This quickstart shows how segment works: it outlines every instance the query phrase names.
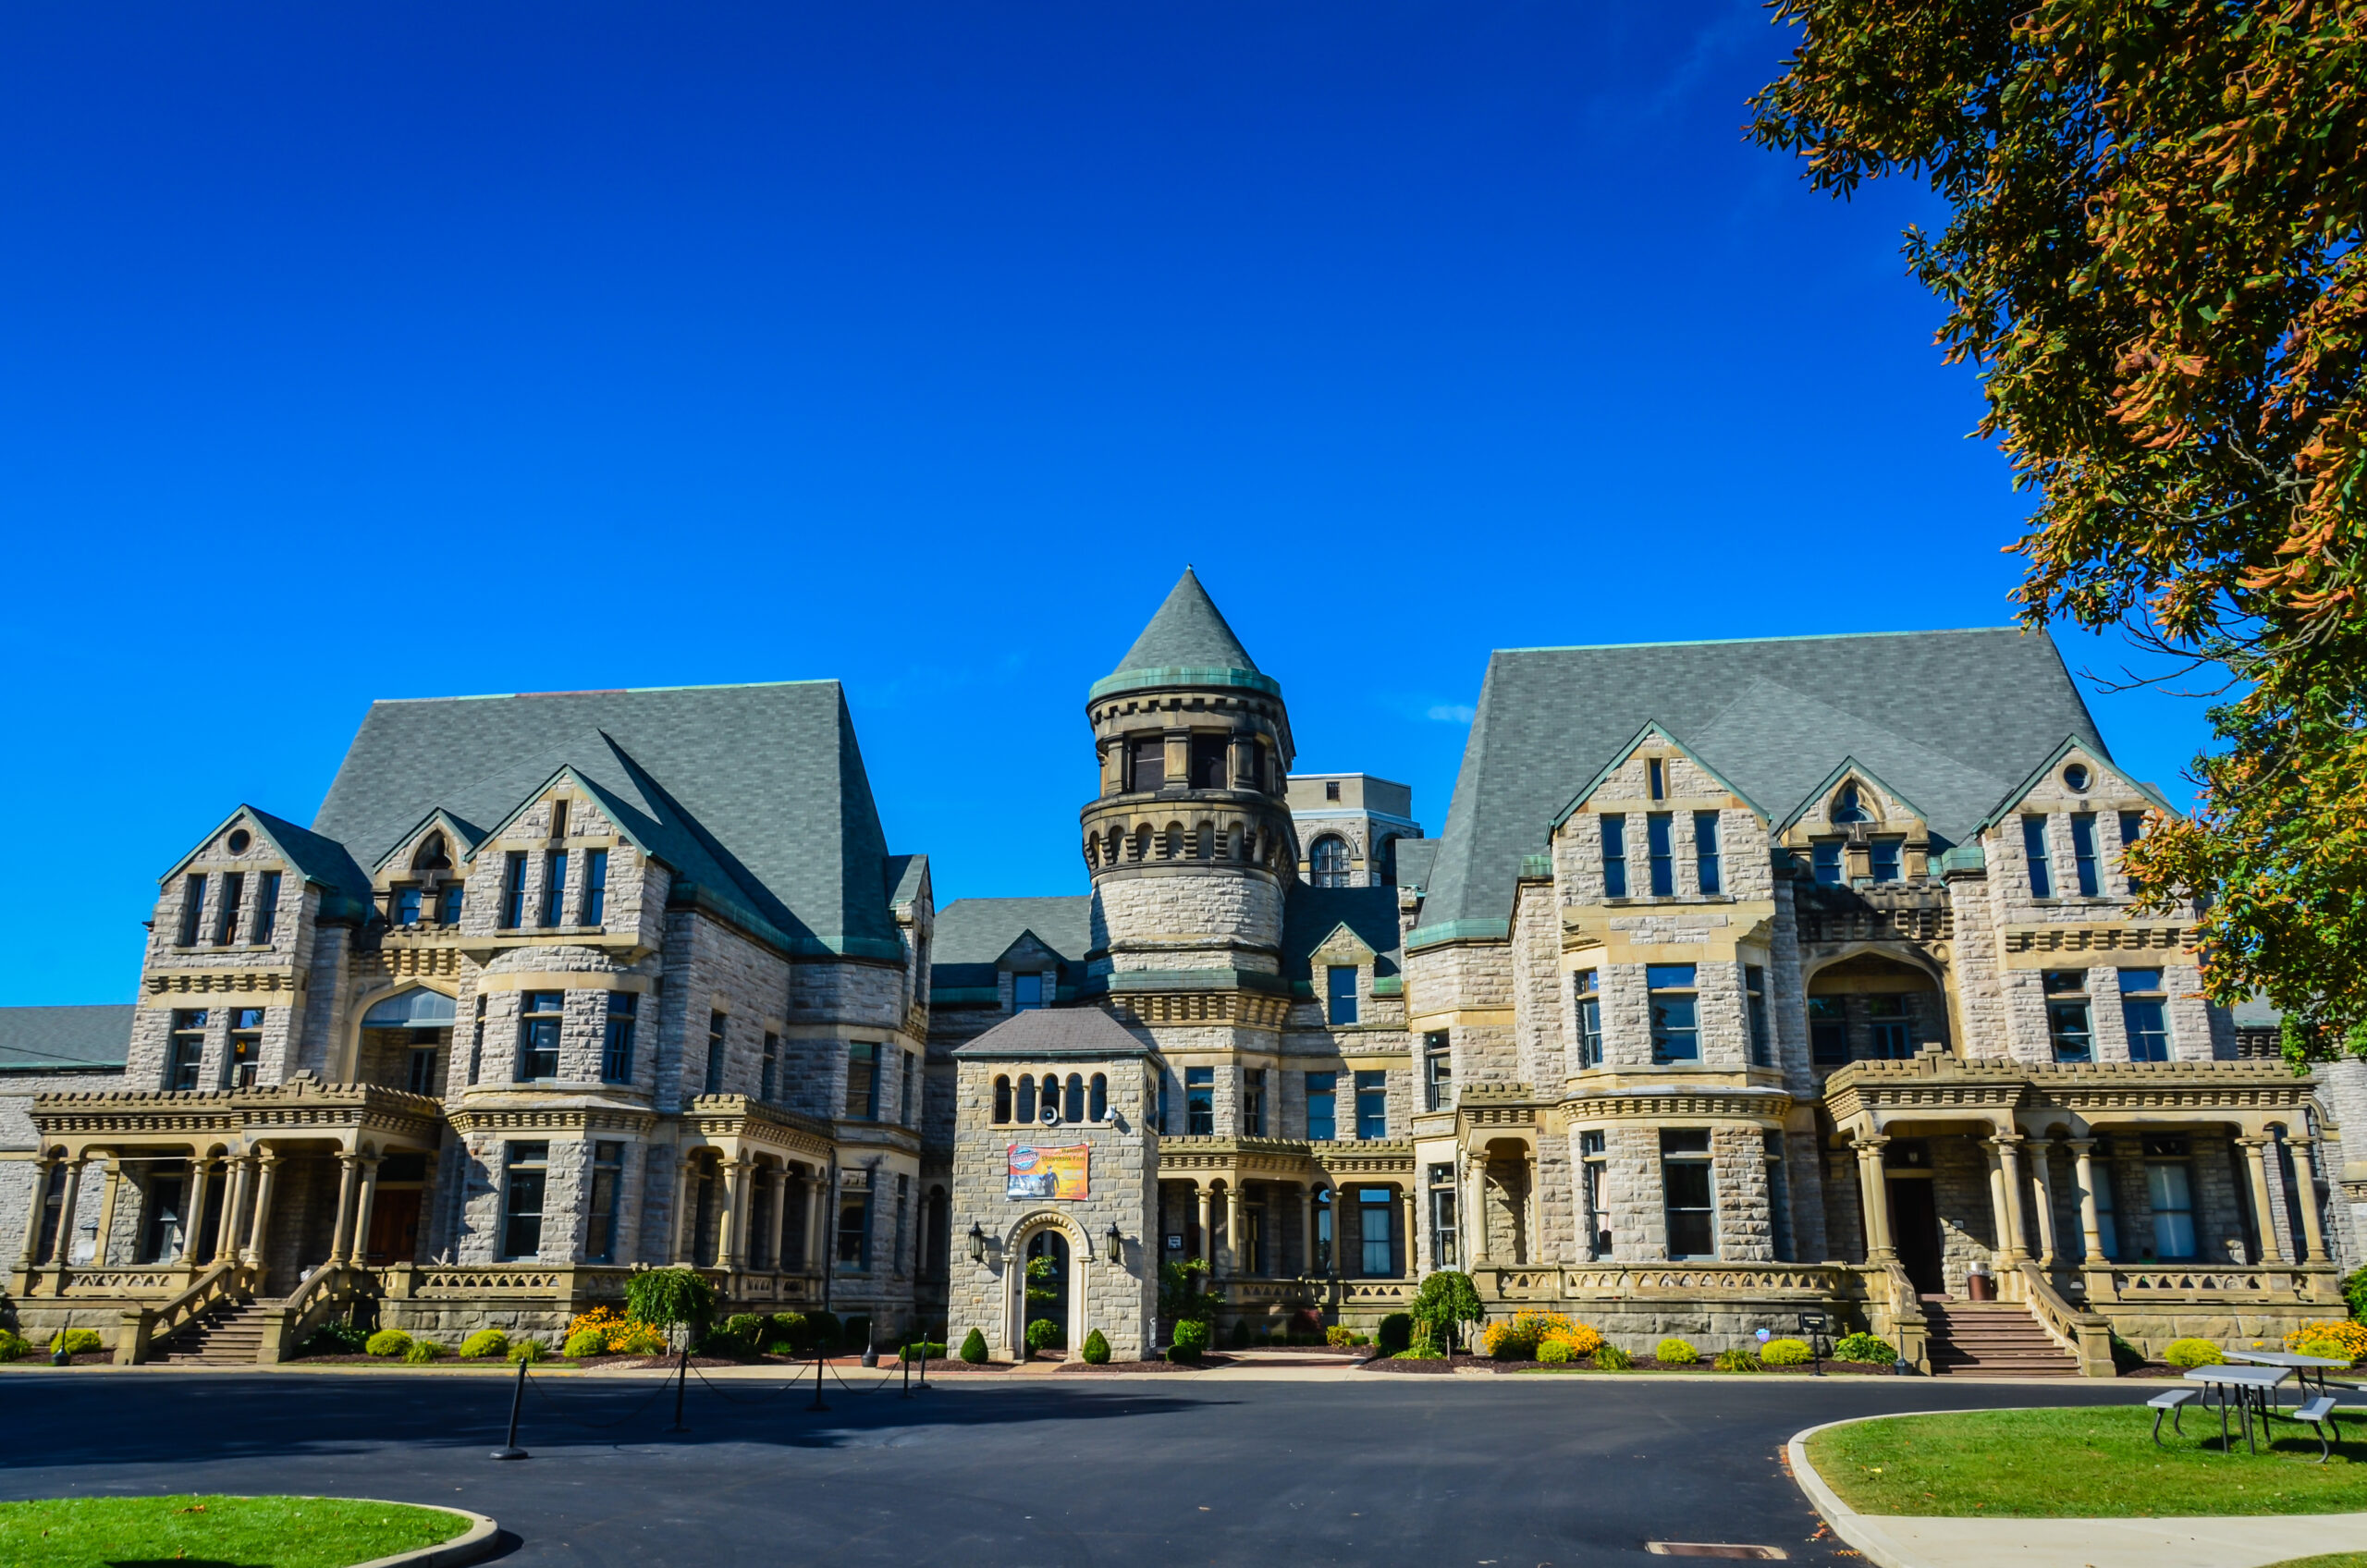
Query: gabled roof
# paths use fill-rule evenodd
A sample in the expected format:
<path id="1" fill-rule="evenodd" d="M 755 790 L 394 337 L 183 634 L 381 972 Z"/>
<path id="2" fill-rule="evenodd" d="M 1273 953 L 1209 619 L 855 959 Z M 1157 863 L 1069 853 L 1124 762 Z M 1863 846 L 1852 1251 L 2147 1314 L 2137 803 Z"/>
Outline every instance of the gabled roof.
<path id="1" fill-rule="evenodd" d="M 1073 986 L 1083 977 L 1085 954 L 1094 947 L 1090 894 L 1066 896 L 956 900 L 937 913 L 930 982 L 933 988 L 984 988 L 997 985 L 997 963 L 1023 936 L 1031 935 L 1060 958 L 1059 983 Z"/>
<path id="2" fill-rule="evenodd" d="M 1833 794 L 1846 779 L 1853 776 L 1873 786 L 1904 806 L 1917 817 L 1930 820 L 1922 809 L 1905 794 L 1852 756 L 1845 758 L 1826 778 L 1801 798 L 1772 830 L 1779 834 L 1789 829 Z"/>
<path id="3" fill-rule="evenodd" d="M 1984 832 L 2015 812 L 2024 799 L 2075 750 L 2088 752 L 2108 766 L 2159 810 L 2171 816 L 2180 815 L 2152 787 L 2132 778 L 2113 764 L 2101 746 L 2077 734 L 2067 736 L 2052 752 L 2008 789 L 1973 829 L 1973 836 Z"/>
<path id="4" fill-rule="evenodd" d="M 373 872 L 383 871 L 409 846 L 423 838 L 426 831 L 434 827 L 446 832 L 451 843 L 452 857 L 457 863 L 466 861 L 487 835 L 487 831 L 461 820 L 439 805 L 398 837 L 374 864 Z"/>
<path id="5" fill-rule="evenodd" d="M 159 881 L 169 881 L 199 855 L 207 845 L 242 817 L 253 823 L 256 829 L 306 881 L 342 892 L 366 906 L 374 894 L 372 879 L 342 843 L 243 803 L 199 839 L 198 844 L 165 873 Z"/>
<path id="6" fill-rule="evenodd" d="M 2011 778 L 2027 771 L 2069 731 L 2103 753 L 2102 741 L 2050 638 L 2010 629 L 1499 651 L 1491 658 L 1427 892 L 1423 928 L 1507 919 L 1523 857 L 1543 850 L 1555 814 L 1646 722 L 1656 719 L 1753 802 L 1797 802 L 1845 755 L 1854 756 L 1919 802 L 1935 832 L 1955 842 L 1968 836 Z"/>
<path id="7" fill-rule="evenodd" d="M 840 686 L 826 681 L 377 702 L 368 711 L 315 822 L 314 830 L 374 859 L 438 805 L 469 821 L 499 821 L 564 766 L 572 765 L 677 876 L 677 894 L 712 901 L 729 916 L 761 922 L 784 936 L 791 949 L 894 959 L 903 950 L 888 907 L 884 838 Z"/>
<path id="8" fill-rule="evenodd" d="M 1279 695 L 1280 684 L 1260 671 L 1189 567 L 1111 674 L 1094 683 L 1089 695 L 1095 699 L 1115 691 L 1159 685 L 1239 685 Z"/>
<path id="9" fill-rule="evenodd" d="M 1028 1010 L 993 1026 L 952 1052 L 956 1058 L 1020 1060 L 1073 1058 L 1152 1057 L 1158 1054 L 1154 1047 L 1135 1036 L 1097 1006 Z"/>
<path id="10" fill-rule="evenodd" d="M 0 1008 L 0 1074 L 41 1074 L 56 1072 L 121 1071 L 127 1063 L 129 1033 L 137 1010 L 134 1004 Z"/>
<path id="11" fill-rule="evenodd" d="M 1673 747 L 1708 773 L 1719 784 L 1740 798 L 1764 820 L 1768 813 L 1676 736 L 1655 720 L 1648 722 L 1580 788 L 1550 826 L 1556 830 L 1579 808 L 1603 782 L 1630 760 L 1636 752 L 1646 743 L 1659 743 Z"/>
<path id="12" fill-rule="evenodd" d="M 1295 883 L 1290 887 L 1285 905 L 1281 973 L 1287 981 L 1312 980 L 1312 956 L 1343 925 L 1377 955 L 1376 974 L 1396 974 L 1402 955 L 1398 916 L 1398 892 L 1394 887 L 1319 888 Z"/>

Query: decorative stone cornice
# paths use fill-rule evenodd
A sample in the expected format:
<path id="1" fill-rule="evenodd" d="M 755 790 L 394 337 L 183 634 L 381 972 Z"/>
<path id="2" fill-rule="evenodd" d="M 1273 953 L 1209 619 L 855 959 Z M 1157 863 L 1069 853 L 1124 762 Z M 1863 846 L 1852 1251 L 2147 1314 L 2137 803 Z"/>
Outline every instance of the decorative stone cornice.
<path id="1" fill-rule="evenodd" d="M 2000 937 L 2005 966 L 2009 969 L 2041 968 L 2069 953 L 2142 952 L 2165 958 L 2192 957 L 2192 929 L 2177 924 L 2151 924 L 2116 921 L 2006 925 Z"/>
<path id="2" fill-rule="evenodd" d="M 774 1150 L 804 1154 L 828 1161 L 837 1151 L 838 1144 L 831 1122 L 743 1095 L 702 1095 L 690 1101 L 680 1113 L 682 1129 L 710 1143 L 735 1141 Z M 903 1132 L 907 1130 L 882 1126 L 884 1131 Z M 897 1140 L 882 1139 L 892 1147 Z"/>
<path id="3" fill-rule="evenodd" d="M 2029 1064 L 2004 1060 L 1962 1060 L 1942 1050 L 1929 1049 L 1910 1060 L 1856 1061 L 1835 1072 L 1825 1084 L 1825 1102 L 1836 1122 L 1865 1115 L 1937 1115 L 2062 1110 L 2086 1117 L 2134 1111 L 2300 1113 L 2315 1091 L 2314 1078 L 2297 1078 L 2280 1062 L 2230 1061 L 2128 1062 Z"/>
<path id="4" fill-rule="evenodd" d="M 1575 1094 L 1558 1103 L 1557 1109 L 1565 1122 L 1677 1119 L 1734 1120 L 1778 1127 L 1794 1104 L 1789 1095 L 1772 1090 L 1706 1085 L 1696 1087 L 1673 1084 L 1598 1094 Z"/>
<path id="5" fill-rule="evenodd" d="M 490 1105 L 466 1106 L 450 1113 L 448 1121 L 455 1132 L 464 1135 L 484 1132 L 533 1131 L 647 1134 L 658 1120 L 653 1111 L 609 1105 Z"/>
<path id="6" fill-rule="evenodd" d="M 143 976 L 143 987 L 149 998 L 169 998 L 188 995 L 232 993 L 293 994 L 298 988 L 292 966 L 275 967 L 237 967 L 153 970 Z"/>
<path id="7" fill-rule="evenodd" d="M 330 1084 L 304 1077 L 283 1084 L 219 1091 L 72 1091 L 36 1095 L 31 1118 L 41 1136 L 164 1136 L 198 1133 L 238 1134 L 250 1139 L 301 1133 L 332 1134 L 371 1132 L 433 1142 L 443 1109 L 435 1099 L 376 1084 Z"/>

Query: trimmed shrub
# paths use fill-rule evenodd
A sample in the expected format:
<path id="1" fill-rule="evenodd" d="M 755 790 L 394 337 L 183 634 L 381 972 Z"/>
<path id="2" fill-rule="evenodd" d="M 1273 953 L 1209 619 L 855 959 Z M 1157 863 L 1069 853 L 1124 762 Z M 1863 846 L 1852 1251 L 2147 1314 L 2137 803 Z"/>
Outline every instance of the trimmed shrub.
<path id="1" fill-rule="evenodd" d="M 761 1349 L 763 1337 L 770 1330 L 769 1319 L 754 1314 L 737 1314 L 729 1317 L 706 1337 L 706 1347 L 723 1354 L 742 1356 L 755 1355 Z"/>
<path id="2" fill-rule="evenodd" d="M 0 1361 L 12 1361 L 20 1359 L 31 1354 L 33 1347 L 22 1335 L 8 1329 L 0 1329 Z"/>
<path id="3" fill-rule="evenodd" d="M 309 1356 L 365 1354 L 369 1335 L 367 1331 L 348 1321 L 333 1320 L 315 1328 L 300 1347 L 299 1355 Z"/>
<path id="4" fill-rule="evenodd" d="M 1594 1352 L 1591 1360 L 1597 1370 L 1618 1372 L 1633 1370 L 1634 1363 L 1632 1356 L 1617 1346 L 1606 1341 Z"/>
<path id="5" fill-rule="evenodd" d="M 2163 1359 L 2170 1366 L 2182 1369 L 2224 1364 L 2226 1358 L 2215 1342 L 2198 1338 L 2184 1338 L 2169 1342 L 2163 1354 Z"/>
<path id="6" fill-rule="evenodd" d="M 1762 1368 L 1760 1357 L 1748 1349 L 1734 1348 L 1720 1352 L 1713 1361 L 1714 1369 L 1721 1372 L 1757 1372 Z"/>
<path id="7" fill-rule="evenodd" d="M 542 1341 L 531 1338 L 513 1341 L 509 1348 L 508 1358 L 511 1363 L 523 1363 L 536 1366 L 549 1358 L 549 1351 Z"/>
<path id="8" fill-rule="evenodd" d="M 563 1354 L 570 1360 L 583 1360 L 599 1356 L 608 1353 L 608 1340 L 606 1334 L 596 1329 L 586 1329 L 574 1331 L 565 1341 Z"/>
<path id="9" fill-rule="evenodd" d="M 472 1360 L 497 1359 L 506 1355 L 509 1347 L 507 1334 L 501 1329 L 487 1329 L 471 1335 L 463 1341 L 458 1352 L 460 1358 Z"/>
<path id="10" fill-rule="evenodd" d="M 1655 1360 L 1663 1366 L 1690 1366 L 1698 1364 L 1701 1354 L 1691 1342 L 1679 1337 L 1671 1336 L 1659 1341 L 1654 1353 Z"/>
<path id="11" fill-rule="evenodd" d="M 1381 1354 L 1392 1354 L 1411 1347 L 1414 1320 L 1411 1314 L 1400 1312 L 1387 1315 L 1380 1320 L 1375 1342 Z"/>
<path id="12" fill-rule="evenodd" d="M 50 1353 L 53 1356 L 62 1352 L 68 1355 L 94 1353 L 105 1349 L 104 1341 L 96 1330 L 85 1329 L 67 1329 L 59 1331 L 51 1341 Z"/>
<path id="13" fill-rule="evenodd" d="M 1554 1339 L 1539 1342 L 1535 1358 L 1543 1365 L 1568 1365 L 1573 1359 L 1572 1346 L 1567 1340 Z"/>
<path id="14" fill-rule="evenodd" d="M 811 1351 L 816 1336 L 815 1329 L 805 1314 L 791 1311 L 774 1314 L 770 1319 L 769 1336 L 787 1346 L 790 1354 L 802 1355 Z"/>
<path id="15" fill-rule="evenodd" d="M 1834 1358 L 1839 1361 L 1881 1366 L 1892 1366 L 1897 1361 L 1897 1352 L 1887 1341 L 1866 1332 L 1857 1332 L 1842 1337 L 1834 1347 Z"/>
<path id="16" fill-rule="evenodd" d="M 424 1365 L 439 1359 L 446 1354 L 444 1347 L 432 1340 L 419 1339 L 411 1341 L 402 1353 L 400 1359 L 407 1365 Z"/>
<path id="17" fill-rule="evenodd" d="M 2361 1268 L 2345 1278 L 2342 1290 L 2354 1321 L 2367 1321 L 2367 1268 Z"/>
<path id="18" fill-rule="evenodd" d="M 987 1361 L 988 1355 L 987 1344 L 980 1330 L 974 1327 L 967 1334 L 961 1346 L 960 1358 L 967 1365 L 982 1365 Z"/>
<path id="19" fill-rule="evenodd" d="M 1809 1364 L 1814 1358 L 1813 1349 L 1807 1342 L 1796 1338 L 1777 1338 L 1768 1341 L 1760 1349 L 1759 1354 L 1761 1365 L 1769 1366 L 1787 1366 Z"/>
<path id="20" fill-rule="evenodd" d="M 1108 1364 L 1111 1354 L 1110 1344 L 1101 1330 L 1095 1329 L 1090 1330 L 1081 1349 L 1081 1355 L 1084 1362 L 1089 1365 L 1099 1366 Z"/>
<path id="21" fill-rule="evenodd" d="M 1032 1354 L 1058 1344 L 1062 1337 L 1061 1326 L 1050 1318 L 1037 1318 L 1027 1324 L 1024 1335 L 1025 1349 Z"/>
<path id="22" fill-rule="evenodd" d="M 2367 1359 L 2367 1324 L 2345 1321 L 2308 1323 L 2284 1336 L 2286 1346 L 2301 1354 L 2319 1354 L 2348 1361 L 2354 1365 Z M 2309 1341 L 2334 1345 L 2332 1350 L 2314 1350 L 2308 1348 Z"/>
<path id="23" fill-rule="evenodd" d="M 1248 1349 L 1253 1341 L 1253 1332 L 1246 1319 L 1235 1319 L 1229 1337 L 1229 1342 L 1233 1349 Z"/>
<path id="24" fill-rule="evenodd" d="M 1208 1326 L 1203 1322 L 1188 1319 L 1175 1324 L 1168 1354 L 1169 1361 L 1183 1364 L 1196 1363 L 1208 1352 L 1210 1337 Z"/>
<path id="25" fill-rule="evenodd" d="M 385 1329 L 371 1335 L 365 1342 L 365 1353 L 375 1357 L 399 1357 L 411 1347 L 412 1337 L 401 1329 Z"/>
<path id="26" fill-rule="evenodd" d="M 1331 1347 L 1346 1348 L 1354 1343 L 1355 1336 L 1352 1330 L 1343 1325 L 1335 1324 L 1325 1327 L 1323 1337 L 1324 1342 Z"/>
<path id="27" fill-rule="evenodd" d="M 898 1357 L 903 1361 L 943 1359 L 947 1353 L 947 1347 L 942 1341 L 916 1341 L 901 1347 Z"/>

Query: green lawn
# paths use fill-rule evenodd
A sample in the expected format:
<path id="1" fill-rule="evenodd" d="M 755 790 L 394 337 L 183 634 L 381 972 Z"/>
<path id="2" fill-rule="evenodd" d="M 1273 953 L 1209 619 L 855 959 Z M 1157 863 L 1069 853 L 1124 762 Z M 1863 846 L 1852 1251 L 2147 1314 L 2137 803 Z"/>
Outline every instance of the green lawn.
<path id="1" fill-rule="evenodd" d="M 2269 1568 L 2367 1568 L 2367 1553 L 2338 1553 L 2289 1561 L 2269 1565 Z"/>
<path id="2" fill-rule="evenodd" d="M 448 1513 L 388 1503 L 298 1497 L 173 1496 L 144 1498 L 82 1498 L 0 1503 L 0 1561 L 14 1568 L 138 1568 L 176 1562 L 183 1568 L 338 1568 L 448 1540 L 468 1528 L 467 1521 Z"/>
<path id="3" fill-rule="evenodd" d="M 2217 1415 L 2189 1409 L 2182 1440 L 2164 1427 L 2165 1452 L 2151 1444 L 2152 1411 L 2138 1406 L 2076 1410 L 1993 1411 L 1878 1419 L 1821 1431 L 1807 1445 L 1814 1468 L 1845 1501 L 1864 1513 L 1951 1516 L 2079 1517 L 2276 1514 L 2367 1511 L 2367 1424 L 2349 1416 L 2330 1464 L 2317 1465 L 2318 1443 L 2307 1429 L 2281 1420 L 2273 1424 L 2276 1439 L 2251 1456 L 2231 1425 L 2234 1454 L 2220 1453 Z"/>

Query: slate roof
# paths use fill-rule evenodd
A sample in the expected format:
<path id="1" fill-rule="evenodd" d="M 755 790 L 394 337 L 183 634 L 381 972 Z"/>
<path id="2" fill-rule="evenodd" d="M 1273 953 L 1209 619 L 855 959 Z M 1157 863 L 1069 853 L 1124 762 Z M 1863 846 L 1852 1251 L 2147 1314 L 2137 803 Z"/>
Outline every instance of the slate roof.
<path id="1" fill-rule="evenodd" d="M 1343 923 L 1378 955 L 1376 975 L 1396 974 L 1402 955 L 1398 913 L 1398 889 L 1393 887 L 1351 888 L 1317 888 L 1301 883 L 1291 886 L 1285 906 L 1281 974 L 1288 980 L 1311 980 L 1311 953 Z"/>
<path id="2" fill-rule="evenodd" d="M 1097 1006 L 1028 1010 L 999 1023 L 953 1051 L 955 1058 L 1008 1060 L 1157 1055 L 1154 1047 L 1135 1036 Z"/>
<path id="3" fill-rule="evenodd" d="M 1507 920 L 1523 856 L 1545 851 L 1550 827 L 1585 784 L 1650 722 L 1660 726 L 1778 821 L 1849 755 L 1919 803 L 1942 839 L 1961 842 L 2009 790 L 2069 735 L 2110 756 L 2051 638 L 2011 627 L 1961 631 L 1500 651 L 1492 655 L 1445 825 L 1427 880 L 1421 927 Z M 1399 844 L 1402 879 L 1425 881 L 1404 864 L 1409 843 Z"/>
<path id="4" fill-rule="evenodd" d="M 127 1062 L 129 1034 L 136 1008 L 132 1003 L 96 1005 L 0 1008 L 0 1074 L 37 1074 L 86 1071 L 121 1071 Z"/>
<path id="5" fill-rule="evenodd" d="M 1092 948 L 1092 900 L 1089 894 L 1052 897 L 976 898 L 957 900 L 937 912 L 931 978 L 931 987 L 982 988 L 997 985 L 995 963 L 1023 934 L 1031 931 L 1061 958 L 1059 984 L 1073 986 L 1083 977 L 1085 954 Z"/>
<path id="6" fill-rule="evenodd" d="M 1434 839 L 1400 839 L 1396 844 L 1397 879 L 1400 886 L 1426 888 L 1432 876 L 1440 841 Z"/>
<path id="7" fill-rule="evenodd" d="M 1095 699 L 1110 692 L 1161 684 L 1244 686 L 1279 696 L 1281 685 L 1259 669 L 1189 567 L 1111 674 L 1094 683 L 1090 692 Z"/>
<path id="8" fill-rule="evenodd" d="M 828 681 L 390 701 L 372 704 L 313 827 L 372 864 L 438 805 L 468 822 L 499 823 L 564 767 L 572 767 L 628 830 L 710 904 L 797 949 L 895 958 L 902 949 L 888 906 L 889 857 L 840 685 Z"/>

